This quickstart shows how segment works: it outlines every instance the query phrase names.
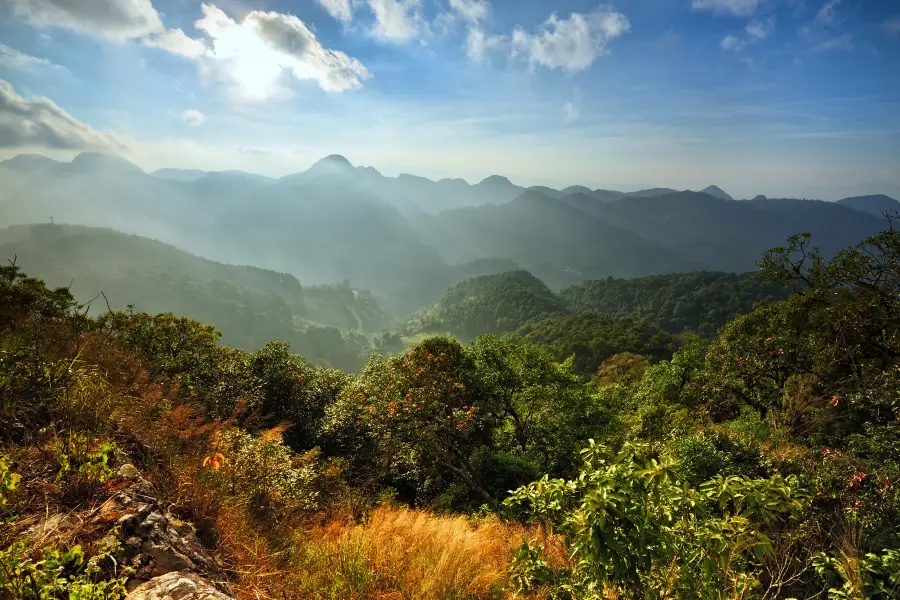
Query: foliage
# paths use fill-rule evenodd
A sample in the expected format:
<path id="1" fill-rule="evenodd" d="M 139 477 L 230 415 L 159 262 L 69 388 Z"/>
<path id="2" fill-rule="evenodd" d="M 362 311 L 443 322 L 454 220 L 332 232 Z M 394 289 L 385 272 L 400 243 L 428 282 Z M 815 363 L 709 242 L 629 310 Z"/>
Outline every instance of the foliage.
<path id="1" fill-rule="evenodd" d="M 73 495 L 77 498 L 89 496 L 102 484 L 106 482 L 112 474 L 110 463 L 118 449 L 114 443 L 106 440 L 93 440 L 83 433 L 69 432 L 55 437 L 53 441 L 53 454 L 58 467 L 56 481 L 66 480 Z"/>
<path id="2" fill-rule="evenodd" d="M 574 355 L 574 368 L 578 373 L 593 374 L 605 360 L 617 354 L 626 353 L 648 356 L 651 360 L 670 359 L 677 345 L 673 337 L 651 325 L 628 318 L 619 319 L 597 315 L 574 314 L 555 316 L 527 323 L 516 331 L 515 336 L 525 342 L 545 347 L 560 361 Z"/>
<path id="3" fill-rule="evenodd" d="M 763 281 L 757 273 L 736 274 L 713 272 L 694 272 L 623 279 L 610 278 L 585 282 L 565 289 L 560 293 L 571 309 L 578 312 L 644 320 L 668 333 L 680 333 L 686 329 L 707 337 L 713 336 L 719 328 L 737 316 L 751 312 L 758 302 L 784 299 L 790 294 L 791 287 Z"/>
<path id="4" fill-rule="evenodd" d="M 128 594 L 125 585 L 127 574 L 110 578 L 104 574 L 105 564 L 113 562 L 112 555 L 108 551 L 89 558 L 79 545 L 63 550 L 51 546 L 43 548 L 38 556 L 32 556 L 24 543 L 20 542 L 0 551 L 0 597 L 21 600 L 117 600 Z"/>
<path id="5" fill-rule="evenodd" d="M 571 569 L 553 574 L 556 589 L 550 591 L 555 597 L 602 598 L 608 589 L 633 597 L 682 597 L 719 598 L 721 594 L 742 598 L 758 585 L 764 559 L 774 551 L 766 531 L 792 520 L 806 508 L 805 496 L 795 479 L 772 478 L 767 480 L 717 476 L 695 489 L 676 478 L 672 463 L 648 458 L 644 447 L 627 443 L 617 455 L 593 441 L 582 453 L 585 463 L 580 475 L 571 481 L 546 478 L 516 491 L 506 502 L 526 507 L 533 518 L 546 521 L 564 536 L 576 562 Z M 524 547 L 518 557 L 518 577 L 523 591 L 548 583 L 548 573 L 539 553 Z"/>
<path id="6" fill-rule="evenodd" d="M 16 490 L 21 479 L 21 475 L 14 473 L 10 470 L 9 466 L 4 458 L 0 456 L 0 510 L 7 505 L 10 498 Z"/>
<path id="7" fill-rule="evenodd" d="M 828 590 L 828 599 L 833 600 L 854 600 L 860 598 L 876 600 L 885 600 L 897 597 L 900 592 L 900 550 L 885 549 L 881 554 L 869 553 L 857 559 L 845 556 L 837 558 L 821 553 L 813 557 L 813 562 L 816 572 L 831 586 Z"/>
<path id="8" fill-rule="evenodd" d="M 231 495 L 258 506 L 268 506 L 270 511 L 281 512 L 288 508 L 312 512 L 320 510 L 332 502 L 343 486 L 342 470 L 338 461 L 323 460 L 318 451 L 311 451 L 298 457 L 282 442 L 282 429 L 276 428 L 257 436 L 236 428 L 220 431 L 214 439 L 212 460 L 207 463 L 207 473 L 216 486 L 220 486 Z"/>
<path id="9" fill-rule="evenodd" d="M 547 288 L 545 284 L 526 271 L 513 271 L 508 273 L 480 276 L 460 283 L 449 289 L 443 299 L 431 309 L 416 317 L 403 328 L 403 333 L 446 331 L 469 341 L 480 334 L 497 334 L 511 332 L 531 320 L 565 312 L 564 303 Z"/>

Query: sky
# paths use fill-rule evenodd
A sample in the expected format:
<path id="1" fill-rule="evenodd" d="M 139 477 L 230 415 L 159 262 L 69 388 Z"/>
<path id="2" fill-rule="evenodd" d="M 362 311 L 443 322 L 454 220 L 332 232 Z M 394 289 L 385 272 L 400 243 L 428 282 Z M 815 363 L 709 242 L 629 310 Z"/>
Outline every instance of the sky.
<path id="1" fill-rule="evenodd" d="M 431 177 L 463 177 L 472 182 L 496 173 L 522 184 L 611 186 L 652 185 L 697 189 L 713 183 L 738 196 L 786 194 L 793 190 L 874 182 L 900 185 L 900 3 L 896 0 L 619 0 L 611 5 L 587 0 L 207 0 L 0 0 L 0 159 L 28 151 L 66 160 L 83 149 L 118 153 L 147 170 L 168 167 L 242 170 L 276 176 L 302 171 L 323 156 L 338 152 L 355 164 L 374 166 L 388 176 L 405 172 Z"/>

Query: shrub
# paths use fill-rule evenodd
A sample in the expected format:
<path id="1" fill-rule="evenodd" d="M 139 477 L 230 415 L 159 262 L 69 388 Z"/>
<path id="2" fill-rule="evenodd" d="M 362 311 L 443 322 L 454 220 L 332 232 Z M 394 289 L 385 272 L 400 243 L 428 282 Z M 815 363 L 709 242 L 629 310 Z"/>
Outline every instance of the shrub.
<path id="1" fill-rule="evenodd" d="M 105 440 L 94 440 L 84 434 L 71 432 L 62 436 L 58 435 L 54 438 L 52 447 L 53 455 L 58 466 L 57 481 L 65 481 L 67 488 L 67 495 L 75 499 L 82 499 L 92 496 L 102 484 L 106 482 L 113 473 L 109 463 L 114 457 L 117 450 L 115 443 Z"/>
<path id="2" fill-rule="evenodd" d="M 44 547 L 37 557 L 33 556 L 24 543 L 20 542 L 0 551 L 0 597 L 21 600 L 118 600 L 127 594 L 125 584 L 127 577 L 125 573 L 117 577 L 109 578 L 103 567 L 104 563 L 112 563 L 112 555 L 107 552 L 88 558 L 80 546 L 62 550 L 52 547 Z"/>
<path id="3" fill-rule="evenodd" d="M 772 542 L 765 531 L 794 518 L 806 507 L 805 495 L 795 479 L 756 479 L 718 476 L 693 489 L 677 478 L 672 462 L 660 462 L 646 457 L 646 447 L 627 443 L 617 456 L 593 442 L 583 453 L 585 464 L 580 476 L 571 481 L 544 479 L 516 491 L 506 503 L 526 507 L 533 518 L 551 523 L 555 531 L 565 536 L 574 560 L 574 568 L 549 573 L 539 552 L 519 550 L 516 575 L 522 591 L 533 591 L 550 578 L 557 582 L 550 595 L 559 598 L 601 598 L 604 592 L 615 591 L 627 597 L 682 597 L 719 598 L 723 592 L 740 598 L 758 585 L 764 559 L 773 553 Z"/>

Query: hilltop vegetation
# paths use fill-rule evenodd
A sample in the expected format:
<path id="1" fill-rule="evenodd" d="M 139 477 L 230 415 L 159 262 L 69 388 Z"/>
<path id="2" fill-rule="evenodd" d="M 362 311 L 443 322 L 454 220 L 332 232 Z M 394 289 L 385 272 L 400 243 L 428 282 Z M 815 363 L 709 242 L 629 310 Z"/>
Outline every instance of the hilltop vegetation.
<path id="1" fill-rule="evenodd" d="M 462 282 L 450 288 L 444 296 L 436 305 L 410 320 L 403 329 L 406 333 L 429 332 L 446 332 L 468 341 L 483 333 L 496 334 L 511 332 L 530 320 L 565 312 L 564 303 L 541 281 L 526 271 L 512 271 L 505 273 L 476 277 Z"/>
<path id="2" fill-rule="evenodd" d="M 727 323 L 713 340 L 689 339 L 670 356 L 651 365 L 627 349 L 602 361 L 597 379 L 588 381 L 559 356 L 568 351 L 482 334 L 469 345 L 435 336 L 394 357 L 371 356 L 359 376 L 311 365 L 278 342 L 252 353 L 218 346 L 214 328 L 187 319 L 115 312 L 93 319 L 84 315 L 66 289 L 51 290 L 13 266 L 0 267 L 0 416 L 3 420 L 0 483 L 4 528 L 0 589 L 15 590 L 44 571 L 27 556 L 58 556 L 65 566 L 55 584 L 58 593 L 105 589 L 113 599 L 138 572 L 115 570 L 100 527 L 76 526 L 57 540 L 22 537 L 29 526 L 50 513 L 85 514 L 109 495 L 110 466 L 137 459 L 180 514 L 201 524 L 223 571 L 222 583 L 240 598 L 379 598 L 390 594 L 413 598 L 780 597 L 891 598 L 900 591 L 900 493 L 897 489 L 900 428 L 900 234 L 890 229 L 828 260 L 811 249 L 808 237 L 798 236 L 763 256 L 760 273 L 768 281 L 803 293 L 763 304 Z M 669 356 L 665 336 L 630 338 L 623 332 L 621 342 Z M 620 322 L 602 317 L 578 317 L 577 324 L 616 334 Z M 531 278 L 513 272 L 514 288 L 551 300 Z M 574 316 L 553 316 L 524 335 L 537 338 Z M 483 515 L 468 522 L 407 505 L 445 512 Z M 452 560 L 439 546 L 473 561 Z M 12 571 L 8 564 L 35 565 Z"/>
<path id="3" fill-rule="evenodd" d="M 791 294 L 791 288 L 769 281 L 764 281 L 754 272 L 739 274 L 715 272 L 694 272 L 629 279 L 608 279 L 588 281 L 565 289 L 560 294 L 571 310 L 578 312 L 644 320 L 669 333 L 679 333 L 686 330 L 693 331 L 705 336 L 711 336 L 724 324 L 737 316 L 750 312 L 756 302 L 786 299 Z"/>

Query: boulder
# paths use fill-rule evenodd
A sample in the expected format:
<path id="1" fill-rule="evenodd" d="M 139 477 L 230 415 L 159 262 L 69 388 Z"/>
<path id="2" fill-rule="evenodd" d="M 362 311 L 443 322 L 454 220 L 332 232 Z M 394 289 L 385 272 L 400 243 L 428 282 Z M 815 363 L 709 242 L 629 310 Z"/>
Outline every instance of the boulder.
<path id="1" fill-rule="evenodd" d="M 125 600 L 233 600 L 232 598 L 222 593 L 205 580 L 193 573 L 181 571 L 175 571 L 154 578 L 142 584 L 127 595 Z"/>

